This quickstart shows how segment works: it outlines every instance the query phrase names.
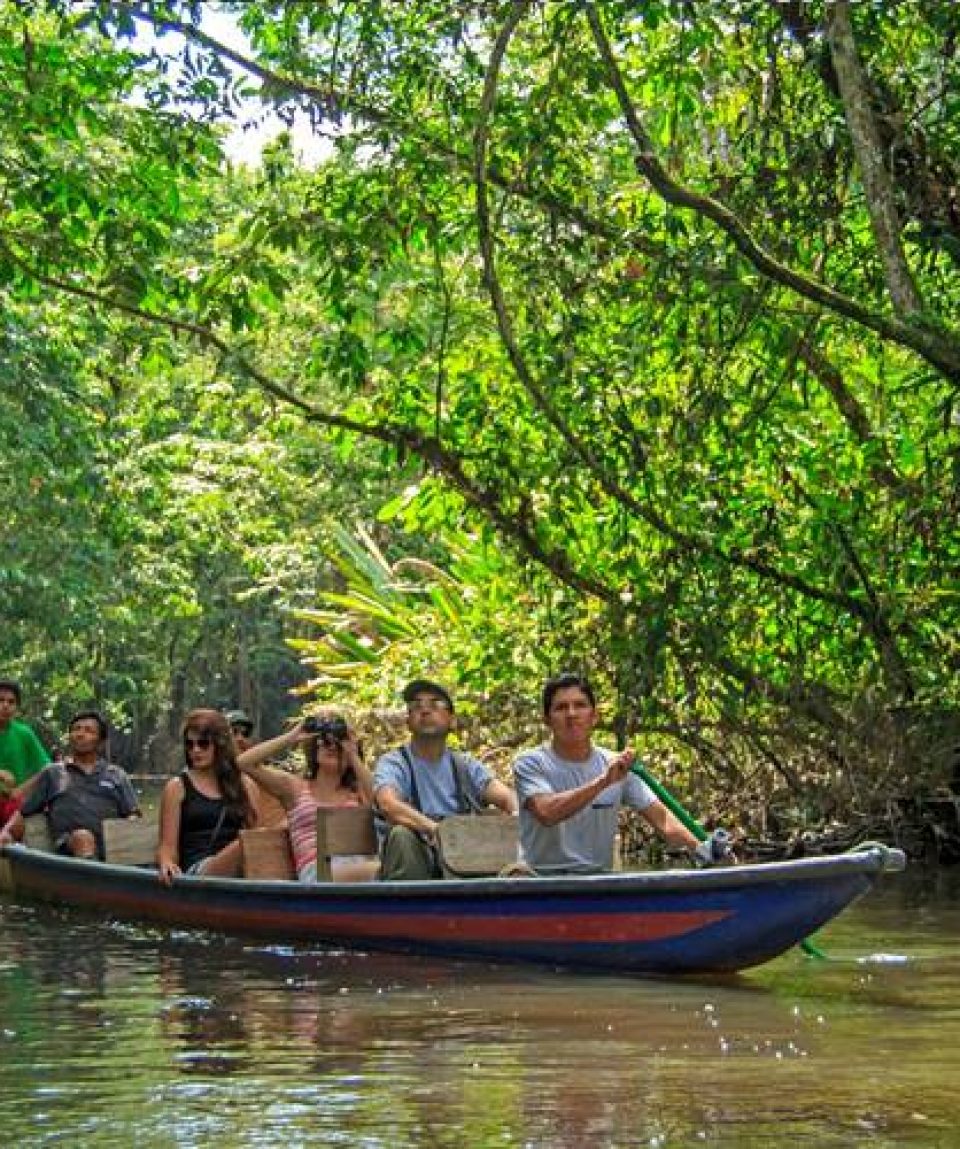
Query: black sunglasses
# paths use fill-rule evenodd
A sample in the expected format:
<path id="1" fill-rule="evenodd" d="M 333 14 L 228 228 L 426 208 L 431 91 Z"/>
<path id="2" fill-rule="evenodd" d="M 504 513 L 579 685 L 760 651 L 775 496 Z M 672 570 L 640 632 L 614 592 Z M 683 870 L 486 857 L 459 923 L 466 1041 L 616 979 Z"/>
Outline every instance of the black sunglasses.
<path id="1" fill-rule="evenodd" d="M 187 751 L 195 749 L 208 749 L 213 743 L 213 739 L 208 733 L 203 733 L 196 737 L 184 736 L 184 746 Z"/>

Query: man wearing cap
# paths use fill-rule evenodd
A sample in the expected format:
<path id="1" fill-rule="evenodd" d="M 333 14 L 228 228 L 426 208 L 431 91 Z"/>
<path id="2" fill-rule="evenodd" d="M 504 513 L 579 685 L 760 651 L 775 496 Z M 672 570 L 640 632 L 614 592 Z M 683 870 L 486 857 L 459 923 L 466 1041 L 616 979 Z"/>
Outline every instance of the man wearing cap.
<path id="1" fill-rule="evenodd" d="M 252 734 L 254 726 L 253 722 L 243 709 L 235 709 L 226 712 L 226 717 L 233 735 L 238 754 L 250 748 L 253 744 Z"/>
<path id="2" fill-rule="evenodd" d="M 473 756 L 450 751 L 446 742 L 455 722 L 453 698 L 442 685 L 419 678 L 409 683 L 401 694 L 407 706 L 407 725 L 411 735 L 409 743 L 386 753 L 377 761 L 374 773 L 375 802 L 388 827 L 382 845 L 381 877 L 387 881 L 441 878 L 435 836 L 440 819 L 450 815 L 474 812 L 491 804 L 510 816 L 517 813 L 516 795 Z"/>

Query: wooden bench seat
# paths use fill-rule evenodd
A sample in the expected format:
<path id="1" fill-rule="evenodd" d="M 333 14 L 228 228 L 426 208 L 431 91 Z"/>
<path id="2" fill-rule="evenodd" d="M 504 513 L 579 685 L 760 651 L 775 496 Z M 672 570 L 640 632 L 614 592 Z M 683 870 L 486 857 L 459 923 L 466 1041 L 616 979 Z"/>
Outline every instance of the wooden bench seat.
<path id="1" fill-rule="evenodd" d="M 345 856 L 364 856 L 376 859 L 378 850 L 372 810 L 364 807 L 346 807 L 335 810 L 317 810 L 317 882 L 333 881 L 332 859 Z M 241 844 L 244 877 L 255 880 L 296 880 L 296 875 L 287 827 L 268 827 L 241 831 Z M 376 866 L 372 861 L 366 868 L 359 863 L 356 875 L 351 872 L 349 881 L 373 876 Z"/>
<path id="2" fill-rule="evenodd" d="M 345 856 L 369 856 L 375 858 L 379 855 L 373 812 L 369 807 L 346 807 L 335 810 L 319 810 L 317 818 L 317 881 L 332 881 L 332 859 Z"/>
<path id="3" fill-rule="evenodd" d="M 297 880 L 288 832 L 285 824 L 281 826 L 272 826 L 241 830 L 240 836 L 243 871 L 243 877 L 252 880 L 267 881 L 271 880 L 286 881 Z"/>
<path id="4" fill-rule="evenodd" d="M 444 818 L 439 824 L 437 833 L 441 865 L 446 878 L 470 878 L 496 875 L 517 865 L 519 850 L 519 824 L 517 818 L 499 814 L 457 815 Z"/>
<path id="5" fill-rule="evenodd" d="M 25 830 L 22 844 L 32 849 L 49 852 L 53 850 L 54 845 L 46 815 L 41 813 L 24 818 L 24 824 Z"/>
<path id="6" fill-rule="evenodd" d="M 146 817 L 126 819 L 105 819 L 102 825 L 106 861 L 114 864 L 147 867 L 155 867 L 158 841 L 158 824 L 156 818 Z"/>
<path id="7" fill-rule="evenodd" d="M 437 832 L 445 877 L 465 878 L 495 875 L 517 863 L 519 842 L 517 818 L 497 815 L 459 815 L 443 819 Z M 331 859 L 344 856 L 377 857 L 378 849 L 372 810 L 365 807 L 347 807 L 335 810 L 320 810 L 317 815 L 317 881 L 332 881 Z M 244 877 L 256 880 L 296 880 L 296 873 L 286 825 L 243 830 L 240 835 Z M 103 826 L 106 860 L 116 864 L 155 867 L 158 830 L 155 817 L 142 818 L 105 820 Z M 24 844 L 35 849 L 52 850 L 53 846 L 46 817 L 42 814 L 26 818 Z M 365 877 L 374 876 L 372 862 Z"/>
<path id="8" fill-rule="evenodd" d="M 105 819 L 102 825 L 106 861 L 116 864 L 154 867 L 155 863 L 158 834 L 157 819 L 148 817 L 128 819 Z M 24 819 L 25 831 L 23 844 L 30 848 L 49 852 L 55 849 L 46 814 L 37 814 Z"/>

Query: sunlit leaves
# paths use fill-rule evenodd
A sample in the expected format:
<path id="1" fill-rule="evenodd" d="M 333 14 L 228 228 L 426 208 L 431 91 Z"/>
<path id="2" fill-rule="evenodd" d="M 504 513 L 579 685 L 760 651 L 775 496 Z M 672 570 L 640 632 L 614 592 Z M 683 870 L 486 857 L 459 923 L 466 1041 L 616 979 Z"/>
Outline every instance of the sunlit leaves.
<path id="1" fill-rule="evenodd" d="M 372 693 L 371 669 L 435 654 L 445 669 L 500 690 L 567 660 L 596 667 L 619 697 L 624 728 L 650 720 L 700 748 L 706 731 L 770 748 L 770 727 L 786 720 L 793 747 L 827 738 L 847 754 L 858 697 L 894 709 L 933 680 L 955 695 L 957 601 L 956 382 L 876 330 L 794 291 L 702 213 L 664 198 L 648 179 L 580 4 L 532 4 L 506 48 L 491 115 L 478 136 L 480 95 L 509 4 L 232 4 L 250 74 L 188 25 L 204 11 L 174 2 L 149 7 L 158 22 L 141 59 L 132 56 L 127 5 L 103 5 L 100 30 L 36 23 L 34 76 L 15 35 L 5 37 L 2 152 L 11 212 L 2 225 L 0 269 L 22 294 L 40 291 L 31 267 L 177 324 L 180 352 L 140 334 L 124 362 L 121 431 L 130 452 L 118 479 L 149 509 L 138 536 L 196 570 L 210 547 L 216 577 L 247 579 L 242 594 L 304 605 L 331 572 L 320 555 L 311 570 L 305 528 L 315 518 L 318 551 L 330 542 L 329 520 L 372 519 L 383 492 L 377 539 L 387 571 L 402 553 L 452 572 L 455 585 L 428 579 L 413 597 L 431 627 L 457 637 L 436 651 L 353 551 L 377 593 L 337 587 L 327 607 L 339 679 L 355 674 Z M 814 6 L 739 3 L 698 7 L 677 2 L 596 5 L 629 98 L 666 172 L 724 207 L 783 266 L 883 315 L 889 310 L 883 271 Z M 925 299 L 924 325 L 953 340 L 960 286 L 951 253 L 956 156 L 954 23 L 928 6 L 858 5 L 854 16 L 904 218 L 904 242 Z M 278 108 L 305 107 L 330 142 L 329 158 L 309 169 L 296 164 L 292 137 L 277 138 L 255 171 L 218 167 L 216 123 L 229 126 L 244 81 Z M 316 426 L 289 422 L 252 382 L 250 368 L 320 414 Z M 323 418 L 347 415 L 372 434 L 319 434 Z M 492 560 L 491 521 L 520 557 Z M 479 193 L 490 208 L 490 250 L 480 253 Z M 503 612 L 520 601 L 523 619 L 511 643 Z M 476 147 L 485 148 L 487 185 L 476 187 Z M 291 511 L 310 474 L 319 476 L 300 513 Z M 457 552 L 459 533 L 482 540 Z"/>

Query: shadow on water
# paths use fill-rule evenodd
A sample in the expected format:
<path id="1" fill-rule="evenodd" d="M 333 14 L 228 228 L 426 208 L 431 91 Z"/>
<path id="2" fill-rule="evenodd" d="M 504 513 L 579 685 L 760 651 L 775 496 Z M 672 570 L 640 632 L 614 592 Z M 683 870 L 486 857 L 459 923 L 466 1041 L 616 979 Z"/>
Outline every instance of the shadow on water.
<path id="1" fill-rule="evenodd" d="M 954 1085 L 960 1070 L 960 966 L 954 950 L 960 918 L 960 888 L 955 880 L 914 875 L 887 883 L 817 939 L 832 958 L 823 964 L 794 953 L 741 977 L 709 982 L 574 976 L 550 971 L 259 945 L 213 936 L 99 923 L 67 912 L 0 904 L 0 1054 L 0 1119 L 9 1143 L 164 1146 L 217 1145 L 514 1146 L 727 1145 L 954 1145 L 960 1109 Z"/>

